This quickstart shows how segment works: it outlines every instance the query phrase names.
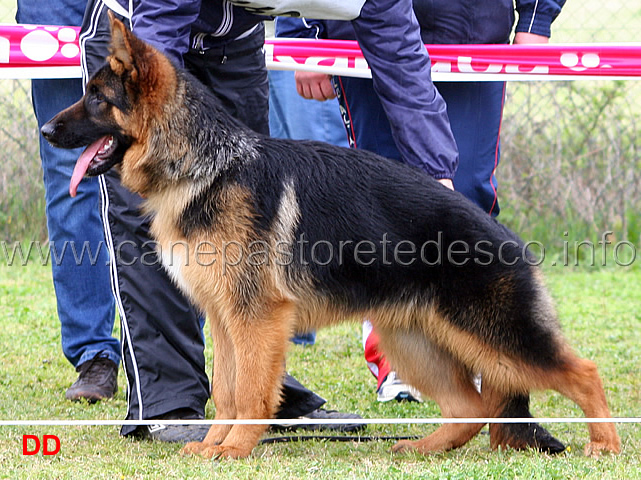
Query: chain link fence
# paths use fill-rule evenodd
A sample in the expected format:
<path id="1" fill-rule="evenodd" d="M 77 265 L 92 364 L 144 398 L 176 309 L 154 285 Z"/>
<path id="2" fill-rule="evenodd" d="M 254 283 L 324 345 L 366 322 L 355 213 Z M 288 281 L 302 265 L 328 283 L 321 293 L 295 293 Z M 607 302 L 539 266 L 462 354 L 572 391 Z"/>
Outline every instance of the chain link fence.
<path id="1" fill-rule="evenodd" d="M 641 79 L 624 81 L 515 82 L 509 83 L 502 130 L 502 157 L 498 171 L 499 197 L 502 203 L 502 221 L 527 238 L 558 246 L 564 242 L 599 241 L 604 232 L 613 231 L 611 241 L 629 241 L 639 245 L 641 226 L 638 213 L 641 209 L 640 172 L 641 121 L 638 106 L 641 99 Z M 588 0 L 581 2 L 568 1 L 553 27 L 552 41 L 559 43 L 597 43 L 641 41 L 638 34 L 641 30 L 641 3 L 620 1 L 606 2 Z"/>
<path id="2" fill-rule="evenodd" d="M 526 238 L 543 242 L 590 239 L 596 242 L 605 231 L 612 230 L 616 239 L 638 243 L 641 235 L 641 222 L 637 213 L 641 211 L 639 139 L 641 121 L 637 107 L 641 98 L 641 80 L 624 81 L 514 82 L 509 83 L 502 132 L 502 159 L 497 173 L 503 221 Z M 8 240 L 45 239 L 44 196 L 38 153 L 38 136 L 30 102 L 28 81 L 0 80 L 0 238 Z M 637 32 L 641 32 L 641 2 L 586 0 L 582 2 L 569 1 L 553 26 L 553 42 L 630 42 L 639 40 Z M 0 0 L 0 22 L 14 23 L 15 4 Z"/>
<path id="3" fill-rule="evenodd" d="M 44 209 L 44 189 L 40 164 L 37 126 L 30 101 L 30 82 L 26 80 L 0 79 L 0 240 L 43 240 L 47 238 Z M 0 23 L 15 23 L 15 1 L 0 0 Z"/>

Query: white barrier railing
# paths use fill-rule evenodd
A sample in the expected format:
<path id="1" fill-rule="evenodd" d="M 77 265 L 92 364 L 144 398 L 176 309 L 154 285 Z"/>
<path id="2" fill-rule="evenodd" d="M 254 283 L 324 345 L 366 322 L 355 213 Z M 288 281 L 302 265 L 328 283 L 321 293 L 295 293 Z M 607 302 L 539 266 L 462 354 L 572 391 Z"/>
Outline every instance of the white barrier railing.
<path id="1" fill-rule="evenodd" d="M 641 77 L 641 43 L 624 44 L 559 44 L 537 45 L 427 45 L 432 61 L 433 80 L 438 81 L 521 80 L 636 79 Z M 0 78 L 80 78 L 79 27 L 20 25 L 0 25 Z M 353 41 L 327 40 L 286 39 L 267 39 L 264 47 L 268 69 L 319 71 L 330 74 L 370 78 L 371 74 L 357 43 Z"/>

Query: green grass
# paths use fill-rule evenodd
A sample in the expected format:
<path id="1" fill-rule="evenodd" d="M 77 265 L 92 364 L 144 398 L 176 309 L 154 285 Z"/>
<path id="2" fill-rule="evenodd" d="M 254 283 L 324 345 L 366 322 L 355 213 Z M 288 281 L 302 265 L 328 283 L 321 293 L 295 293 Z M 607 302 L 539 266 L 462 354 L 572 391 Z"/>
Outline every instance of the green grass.
<path id="1" fill-rule="evenodd" d="M 548 424 L 550 430 L 569 445 L 569 451 L 555 458 L 531 452 L 491 452 L 485 432 L 460 450 L 427 457 L 411 454 L 391 455 L 391 442 L 339 443 L 318 441 L 258 446 L 248 460 L 216 462 L 179 456 L 179 446 L 120 438 L 117 427 L 0 427 L 0 478 L 102 478 L 113 479 L 214 477 L 240 479 L 318 478 L 323 479 L 349 478 L 538 479 L 641 479 L 641 427 L 637 424 L 619 424 L 623 447 L 621 456 L 605 456 L 598 461 L 584 457 L 581 451 L 588 438 L 585 424 Z M 123 373 L 118 381 L 121 388 L 115 399 L 93 405 L 66 402 L 63 391 L 75 380 L 75 372 L 62 356 L 59 341 L 59 329 L 49 268 L 31 264 L 25 267 L 0 265 L 0 419 L 122 419 L 126 410 Z M 556 300 L 565 331 L 580 354 L 598 362 L 614 417 L 641 417 L 641 335 L 640 331 L 641 269 L 607 268 L 593 271 L 547 268 L 548 283 Z M 360 413 L 365 418 L 439 417 L 439 411 L 430 401 L 423 404 L 379 404 L 374 397 L 373 380 L 364 364 L 358 326 L 350 325 L 319 332 L 317 343 L 314 347 L 292 347 L 288 363 L 290 372 L 328 400 L 328 407 Z M 552 392 L 539 392 L 532 396 L 532 411 L 539 417 L 581 416 L 581 412 L 569 401 Z M 55 456 L 22 456 L 22 434 L 55 434 L 61 439 L 61 453 Z M 370 425 L 368 435 L 414 435 L 433 430 L 433 426 Z M 210 404 L 207 417 L 212 418 L 215 410 Z"/>

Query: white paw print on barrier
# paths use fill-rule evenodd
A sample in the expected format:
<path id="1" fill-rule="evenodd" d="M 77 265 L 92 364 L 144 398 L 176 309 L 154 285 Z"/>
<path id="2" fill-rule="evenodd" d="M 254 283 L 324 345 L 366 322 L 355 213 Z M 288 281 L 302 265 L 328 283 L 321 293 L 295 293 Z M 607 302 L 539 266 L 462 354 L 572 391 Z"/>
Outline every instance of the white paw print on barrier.
<path id="1" fill-rule="evenodd" d="M 28 58 L 33 61 L 43 62 L 52 59 L 59 51 L 62 56 L 70 59 L 79 55 L 80 50 L 76 43 L 77 33 L 75 29 L 66 27 L 47 27 L 44 29 L 36 29 L 25 35 L 20 42 L 20 47 L 23 54 Z"/>
<path id="2" fill-rule="evenodd" d="M 576 53 L 565 53 L 560 56 L 560 61 L 562 65 L 574 71 L 581 72 L 591 68 L 595 68 L 599 66 L 601 60 L 598 54 L 594 53 L 583 54 L 580 58 Z"/>

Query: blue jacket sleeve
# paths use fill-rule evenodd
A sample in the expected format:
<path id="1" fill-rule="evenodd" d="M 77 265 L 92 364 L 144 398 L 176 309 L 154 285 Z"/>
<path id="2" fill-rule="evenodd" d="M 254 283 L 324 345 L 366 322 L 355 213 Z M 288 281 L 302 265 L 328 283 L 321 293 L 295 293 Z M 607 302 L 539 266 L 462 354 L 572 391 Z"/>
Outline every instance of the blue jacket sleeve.
<path id="1" fill-rule="evenodd" d="M 189 50 L 190 34 L 191 26 L 199 16 L 201 4 L 201 0 L 145 0 L 134 2 L 134 6 L 132 19 L 134 32 L 141 38 L 150 43 L 180 65 L 184 65 L 181 56 Z"/>
<path id="2" fill-rule="evenodd" d="M 445 103 L 431 80 L 431 61 L 421 40 L 419 25 L 413 12 L 411 0 L 367 0 L 358 18 L 352 21 L 360 46 L 372 72 L 374 86 L 389 120 L 396 145 L 406 162 L 421 168 L 437 179 L 453 178 L 458 163 L 458 151 L 450 126 Z"/>
<path id="3" fill-rule="evenodd" d="M 551 25 L 560 12 L 566 0 L 517 0 L 516 7 L 519 17 L 516 27 L 516 32 L 525 32 L 550 37 L 551 35 Z"/>

